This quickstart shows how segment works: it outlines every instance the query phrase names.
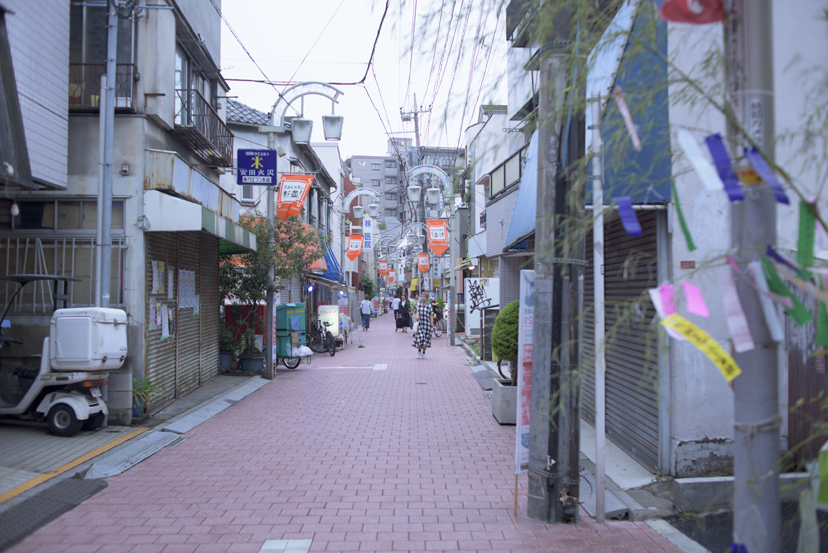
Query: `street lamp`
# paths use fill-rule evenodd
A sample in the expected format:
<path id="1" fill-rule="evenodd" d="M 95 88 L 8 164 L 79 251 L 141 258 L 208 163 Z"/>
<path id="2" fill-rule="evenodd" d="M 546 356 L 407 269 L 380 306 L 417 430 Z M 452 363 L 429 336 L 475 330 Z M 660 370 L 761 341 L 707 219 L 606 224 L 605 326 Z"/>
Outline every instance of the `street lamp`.
<path id="1" fill-rule="evenodd" d="M 379 204 L 374 203 L 367 205 L 368 212 L 370 217 L 373 218 L 378 218 L 379 214 L 379 208 L 380 208 Z"/>
<path id="2" fill-rule="evenodd" d="M 439 201 L 441 193 L 439 189 L 435 188 L 428 188 L 427 193 L 428 203 L 433 204 L 437 204 Z"/>
<path id="3" fill-rule="evenodd" d="M 358 219 L 362 219 L 364 215 L 364 209 L 361 205 L 357 205 L 353 207 L 353 215 Z"/>
<path id="4" fill-rule="evenodd" d="M 409 201 L 414 202 L 419 202 L 420 198 L 421 187 L 417 185 L 409 185 L 407 190 Z"/>

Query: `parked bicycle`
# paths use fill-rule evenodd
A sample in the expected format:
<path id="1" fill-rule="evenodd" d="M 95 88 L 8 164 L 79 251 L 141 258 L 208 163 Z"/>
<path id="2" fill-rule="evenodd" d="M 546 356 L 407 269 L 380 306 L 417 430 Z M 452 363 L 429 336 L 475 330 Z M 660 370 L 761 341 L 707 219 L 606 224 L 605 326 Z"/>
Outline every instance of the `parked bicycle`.
<path id="1" fill-rule="evenodd" d="M 443 316 L 443 311 L 440 309 L 435 309 L 433 317 L 433 332 L 435 337 L 441 337 L 445 331 L 445 320 Z"/>
<path id="2" fill-rule="evenodd" d="M 331 324 L 319 320 L 318 317 L 311 318 L 310 327 L 307 334 L 309 347 L 315 352 L 320 353 L 328 352 L 333 357 L 336 351 L 335 342 L 333 335 L 327 328 Z"/>

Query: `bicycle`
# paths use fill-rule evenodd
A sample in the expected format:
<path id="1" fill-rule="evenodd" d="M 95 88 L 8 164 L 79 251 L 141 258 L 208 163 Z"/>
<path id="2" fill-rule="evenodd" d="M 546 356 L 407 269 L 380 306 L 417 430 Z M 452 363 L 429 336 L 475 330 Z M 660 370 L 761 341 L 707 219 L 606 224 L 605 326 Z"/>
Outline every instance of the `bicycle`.
<path id="1" fill-rule="evenodd" d="M 441 309 L 434 312 L 433 329 L 434 337 L 441 337 L 445 331 L 445 320 L 443 317 Z"/>
<path id="2" fill-rule="evenodd" d="M 312 318 L 308 335 L 308 345 L 314 352 L 319 353 L 328 352 L 331 356 L 335 356 L 336 348 L 335 341 L 331 332 L 326 328 L 332 325 L 326 322 L 322 322 L 317 318 Z"/>

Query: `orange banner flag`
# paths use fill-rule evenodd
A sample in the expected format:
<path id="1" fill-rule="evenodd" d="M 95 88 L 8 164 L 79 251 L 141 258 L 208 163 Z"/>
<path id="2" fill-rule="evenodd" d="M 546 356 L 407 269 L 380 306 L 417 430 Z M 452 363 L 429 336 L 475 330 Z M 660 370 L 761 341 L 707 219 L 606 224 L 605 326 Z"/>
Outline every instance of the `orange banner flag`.
<path id="1" fill-rule="evenodd" d="M 381 276 L 385 276 L 388 272 L 387 268 L 388 262 L 386 261 L 379 261 L 379 273 Z"/>
<path id="2" fill-rule="evenodd" d="M 364 239 L 364 235 L 350 235 L 348 239 L 347 257 L 352 261 L 353 261 L 360 256 L 363 248 Z"/>
<path id="3" fill-rule="evenodd" d="M 314 178 L 314 174 L 289 174 L 281 176 L 277 199 L 277 216 L 282 220 L 286 220 L 287 217 L 295 216 L 300 214 Z"/>
<path id="4" fill-rule="evenodd" d="M 427 273 L 429 270 L 429 254 L 418 254 L 418 267 L 421 273 Z"/>
<path id="5" fill-rule="evenodd" d="M 427 225 L 429 233 L 429 247 L 439 258 L 448 249 L 449 245 L 448 225 L 446 220 L 428 220 Z"/>

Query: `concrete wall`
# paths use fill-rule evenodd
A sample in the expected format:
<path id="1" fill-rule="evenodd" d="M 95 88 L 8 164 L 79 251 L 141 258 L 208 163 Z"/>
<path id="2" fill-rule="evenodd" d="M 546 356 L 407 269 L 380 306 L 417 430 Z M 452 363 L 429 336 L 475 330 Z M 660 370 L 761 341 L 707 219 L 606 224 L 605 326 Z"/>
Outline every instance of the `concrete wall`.
<path id="1" fill-rule="evenodd" d="M 379 193 L 381 197 L 377 203 L 380 205 L 380 213 L 378 219 L 380 223 L 386 224 L 386 209 L 393 209 L 398 210 L 398 220 L 399 218 L 399 210 L 403 208 L 405 202 L 400 196 L 400 184 L 403 177 L 399 160 L 396 156 L 353 156 L 351 160 L 351 173 L 352 177 L 361 179 L 363 188 L 369 189 Z M 392 192 L 397 194 L 397 200 L 386 200 L 385 192 Z M 386 184 L 385 177 L 396 177 L 396 184 Z M 394 168 L 386 168 L 385 161 L 393 161 L 398 165 Z M 379 163 L 381 168 L 377 171 L 372 170 L 372 163 Z M 379 186 L 372 186 L 372 179 L 379 179 Z"/>
<path id="2" fill-rule="evenodd" d="M 221 20 L 218 12 L 222 4 L 221 0 L 175 0 L 175 3 L 179 8 L 196 35 L 200 37 L 215 63 L 219 65 L 221 57 Z M 250 13 L 251 17 L 255 17 L 255 13 Z M 218 9 L 212 5 L 214 2 Z M 211 68 L 201 68 L 207 70 Z"/>
<path id="3" fill-rule="evenodd" d="M 49 0 L 38 2 L 37 9 L 33 9 L 31 0 L 3 0 L 3 5 L 12 11 L 5 16 L 28 152 L 33 178 L 64 188 L 67 182 L 68 101 L 69 57 L 69 3 L 62 0 Z"/>

